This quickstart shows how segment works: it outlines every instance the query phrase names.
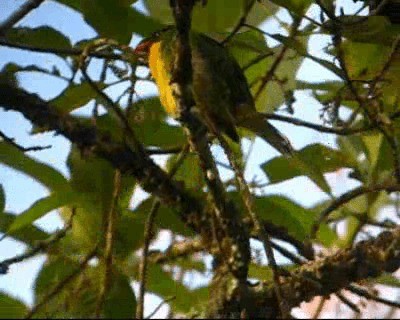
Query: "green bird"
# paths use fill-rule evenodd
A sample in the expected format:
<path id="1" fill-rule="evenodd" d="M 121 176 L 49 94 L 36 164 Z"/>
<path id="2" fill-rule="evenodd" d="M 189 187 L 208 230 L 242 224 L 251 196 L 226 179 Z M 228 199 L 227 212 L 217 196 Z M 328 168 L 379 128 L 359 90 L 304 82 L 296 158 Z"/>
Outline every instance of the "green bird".
<path id="1" fill-rule="evenodd" d="M 249 89 L 248 83 L 238 63 L 226 48 L 213 39 L 203 34 L 192 31 L 190 35 L 190 41 L 192 56 L 192 89 L 196 107 L 203 123 L 212 130 L 227 134 L 233 141 L 239 142 L 237 127 L 241 127 L 249 130 L 262 138 L 276 149 L 283 154 L 293 154 L 293 149 L 287 138 L 283 135 L 272 125 L 265 120 L 264 116 L 256 111 L 254 100 Z M 175 118 L 178 114 L 176 102 L 171 89 L 171 81 L 176 53 L 175 46 L 178 33 L 174 27 L 169 27 L 142 41 L 135 49 L 135 53 L 147 61 L 152 75 L 158 88 L 161 102 L 168 114 Z"/>

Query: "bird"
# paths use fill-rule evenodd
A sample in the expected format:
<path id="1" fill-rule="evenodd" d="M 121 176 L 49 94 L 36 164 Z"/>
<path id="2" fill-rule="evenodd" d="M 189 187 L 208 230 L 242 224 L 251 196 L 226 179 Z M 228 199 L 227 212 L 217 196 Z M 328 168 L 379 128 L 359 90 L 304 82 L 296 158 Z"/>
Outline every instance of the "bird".
<path id="1" fill-rule="evenodd" d="M 283 155 L 292 155 L 294 150 L 290 142 L 282 133 L 266 120 L 264 115 L 256 111 L 255 103 L 246 78 L 238 63 L 226 47 L 205 34 L 191 30 L 189 35 L 192 58 L 192 90 L 196 109 L 203 123 L 209 128 L 225 134 L 235 142 L 239 142 L 240 138 L 237 132 L 238 127 L 247 129 L 263 139 Z M 174 26 L 169 26 L 141 41 L 134 50 L 134 54 L 148 64 L 152 76 L 158 89 L 161 103 L 169 115 L 174 118 L 178 118 L 177 104 L 171 86 L 176 51 L 177 31 Z"/>

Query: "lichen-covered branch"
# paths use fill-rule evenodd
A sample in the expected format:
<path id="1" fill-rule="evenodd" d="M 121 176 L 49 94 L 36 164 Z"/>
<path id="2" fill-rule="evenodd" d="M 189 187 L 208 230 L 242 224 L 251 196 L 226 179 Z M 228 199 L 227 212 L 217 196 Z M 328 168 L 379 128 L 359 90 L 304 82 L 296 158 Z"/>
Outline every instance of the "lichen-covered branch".
<path id="1" fill-rule="evenodd" d="M 221 228 L 222 234 L 216 230 L 217 240 L 220 244 L 223 263 L 227 265 L 236 278 L 242 283 L 247 279 L 248 265 L 250 258 L 250 246 L 248 233 L 241 221 L 239 213 L 235 207 L 227 200 L 225 188 L 221 180 L 214 160 L 209 147 L 208 142 L 202 128 L 205 128 L 202 124 L 191 112 L 191 108 L 195 103 L 192 90 L 192 65 L 190 41 L 191 16 L 193 7 L 197 1 L 177 0 L 171 0 L 171 6 L 176 25 L 177 33 L 177 37 L 175 47 L 176 55 L 171 85 L 177 106 L 179 117 L 183 124 L 187 132 L 192 149 L 197 153 L 207 186 L 209 188 L 215 217 L 215 224 L 214 229 Z"/>
<path id="2" fill-rule="evenodd" d="M 351 283 L 356 282 L 372 277 L 376 277 L 385 272 L 391 273 L 396 271 L 400 266 L 400 228 L 394 229 L 396 230 L 383 232 L 375 239 L 368 240 L 357 243 L 353 248 L 341 250 L 334 254 L 303 265 L 297 269 L 288 276 L 281 279 L 281 287 L 284 292 L 286 301 L 291 308 L 298 306 L 302 302 L 310 301 L 314 296 L 326 296 L 345 288 Z M 253 306 L 258 306 L 253 309 L 258 314 L 251 314 L 250 317 L 261 317 L 274 318 L 279 313 L 273 288 L 270 283 L 261 283 L 249 291 L 250 301 L 253 301 Z"/>
<path id="3" fill-rule="evenodd" d="M 212 230 L 203 212 L 204 208 L 199 200 L 184 190 L 182 186 L 174 182 L 161 168 L 157 166 L 151 158 L 146 155 L 145 151 L 139 153 L 132 150 L 125 144 L 112 141 L 110 137 L 97 131 L 95 126 L 84 124 L 77 119 L 69 115 L 61 115 L 45 101 L 36 95 L 28 93 L 21 89 L 14 87 L 11 83 L 0 83 L 0 106 L 6 110 L 12 110 L 20 112 L 30 121 L 38 127 L 46 128 L 64 136 L 86 152 L 92 152 L 107 160 L 117 169 L 124 173 L 133 175 L 140 183 L 144 190 L 160 198 L 163 204 L 174 206 L 180 215 L 181 219 L 197 232 L 207 237 Z"/>

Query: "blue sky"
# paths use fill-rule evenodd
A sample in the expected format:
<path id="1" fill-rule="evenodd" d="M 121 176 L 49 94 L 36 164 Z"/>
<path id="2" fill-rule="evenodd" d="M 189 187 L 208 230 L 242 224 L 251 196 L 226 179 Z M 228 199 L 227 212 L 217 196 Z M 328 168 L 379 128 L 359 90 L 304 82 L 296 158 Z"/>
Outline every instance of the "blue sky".
<path id="1" fill-rule="evenodd" d="M 0 129 L 9 136 L 15 138 L 18 143 L 24 146 L 52 144 L 52 148 L 44 151 L 30 153 L 31 156 L 51 165 L 67 176 L 68 172 L 65 163 L 69 150 L 69 143 L 63 138 L 49 133 L 32 136 L 28 135 L 32 126 L 18 114 L 13 112 L 6 112 L 0 109 Z M 83 39 L 95 36 L 95 32 L 83 22 L 82 17 L 74 11 L 59 5 L 51 1 L 47 1 L 21 21 L 20 25 L 33 27 L 44 25 L 49 25 L 62 32 L 70 38 L 73 43 Z M 32 179 L 0 164 L 0 182 L 4 187 L 6 195 L 6 209 L 15 213 L 19 213 L 26 209 L 36 200 L 47 195 L 47 190 Z M 44 259 L 40 257 L 12 266 L 8 274 L 0 277 L 0 289 L 5 291 L 27 302 L 32 304 L 32 283 Z M 286 183 L 267 187 L 266 193 L 285 194 L 304 205 L 312 205 L 315 201 L 328 198 L 313 184 L 307 178 L 298 178 Z M 37 64 L 50 69 L 55 64 L 63 69 L 59 58 L 51 55 L 26 52 L 0 47 L 0 70 L 6 62 L 12 61 L 22 65 Z M 62 91 L 66 84 L 62 81 L 36 74 L 21 74 L 20 78 L 21 84 L 32 92 L 36 92 L 46 98 L 52 98 Z M 303 129 L 280 123 L 275 123 L 282 131 L 286 133 L 296 148 L 300 148 L 312 142 L 320 142 L 334 147 L 333 136 L 323 135 L 307 129 Z M 318 110 L 321 106 L 306 92 L 296 93 L 295 117 L 315 122 L 320 122 Z M 321 81 L 334 78 L 332 74 L 314 63 L 309 61 L 305 61 L 298 72 L 298 78 L 307 81 Z M 276 152 L 261 141 L 257 141 L 250 159 L 249 167 L 254 168 L 245 173 L 250 180 L 254 175 L 263 175 L 257 167 L 261 154 L 263 159 L 265 154 L 275 156 Z M 0 243 L 0 261 L 24 251 L 24 246 L 18 242 L 6 239 Z M 355 185 L 342 175 L 330 174 L 329 179 L 336 194 L 341 193 Z M 46 230 L 53 230 L 61 226 L 60 220 L 56 213 L 51 213 L 37 221 L 37 225 Z M 25 1 L 18 0 L 1 0 L 0 21 L 4 20 L 13 11 Z M 322 48 L 326 45 L 326 38 L 322 36 L 314 36 L 310 42 L 310 49 L 313 55 L 324 56 Z M 143 86 L 138 88 L 142 96 L 156 92 L 154 86 Z M 277 30 L 278 25 L 275 20 L 262 25 L 269 30 Z M 283 20 L 288 18 L 283 10 L 280 15 Z M 311 10 L 309 15 L 317 15 L 317 10 Z M 134 38 L 132 43 L 136 43 L 140 39 Z"/>

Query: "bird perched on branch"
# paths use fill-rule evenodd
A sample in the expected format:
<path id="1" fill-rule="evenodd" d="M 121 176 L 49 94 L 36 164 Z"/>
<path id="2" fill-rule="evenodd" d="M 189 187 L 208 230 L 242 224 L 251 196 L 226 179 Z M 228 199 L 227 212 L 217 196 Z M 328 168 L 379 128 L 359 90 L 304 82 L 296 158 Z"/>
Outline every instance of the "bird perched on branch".
<path id="1" fill-rule="evenodd" d="M 279 132 L 276 128 L 266 121 L 264 116 L 256 111 L 255 104 L 246 79 L 238 63 L 225 47 L 206 35 L 191 31 L 190 36 L 190 41 L 192 56 L 192 86 L 195 105 L 202 121 L 207 127 L 227 135 L 234 141 L 238 142 L 239 138 L 236 128 L 241 127 L 249 130 L 262 138 L 276 149 L 283 154 L 291 154 L 293 149 L 288 139 Z M 152 75 L 158 88 L 161 102 L 168 114 L 174 117 L 178 116 L 176 102 L 171 89 L 171 82 L 176 54 L 175 45 L 178 33 L 174 27 L 169 27 L 140 42 L 134 52 L 147 61 Z"/>

